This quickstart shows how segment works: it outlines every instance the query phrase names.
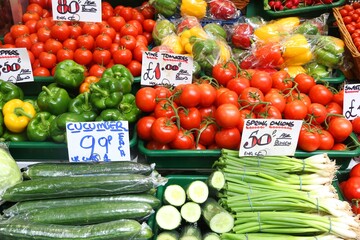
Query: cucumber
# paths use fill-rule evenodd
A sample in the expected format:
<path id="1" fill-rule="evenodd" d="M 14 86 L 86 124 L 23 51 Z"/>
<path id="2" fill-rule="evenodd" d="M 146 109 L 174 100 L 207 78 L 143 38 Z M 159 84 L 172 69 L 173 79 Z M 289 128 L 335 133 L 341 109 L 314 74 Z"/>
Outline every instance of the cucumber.
<path id="1" fill-rule="evenodd" d="M 214 232 L 209 232 L 203 235 L 203 240 L 221 240 L 221 237 L 219 236 L 220 235 Z"/>
<path id="2" fill-rule="evenodd" d="M 201 208 L 199 204 L 194 202 L 186 202 L 185 204 L 181 206 L 180 212 L 182 217 L 186 222 L 193 223 L 197 222 L 200 218 L 201 216 Z"/>
<path id="3" fill-rule="evenodd" d="M 148 224 L 144 222 L 143 224 L 142 222 L 142 227 L 140 231 L 137 235 L 132 238 L 132 240 L 146 240 L 152 238 L 153 234 L 153 232 L 151 228 Z"/>
<path id="4" fill-rule="evenodd" d="M 146 203 L 150 205 L 153 209 L 157 209 L 160 207 L 161 203 L 159 199 L 152 195 L 139 193 L 140 194 L 133 194 L 110 196 L 80 197 L 68 198 L 52 199 L 36 200 L 19 202 L 4 210 L 3 213 L 5 217 L 11 217 L 22 213 L 31 211 L 36 210 L 57 207 L 64 207 L 81 205 L 85 204 L 101 202 L 129 202 Z"/>
<path id="5" fill-rule="evenodd" d="M 62 198 L 85 196 L 99 196 L 119 194 L 140 193 L 150 190 L 154 185 L 154 179 L 151 177 L 138 174 L 126 174 L 128 175 L 92 176 L 68 176 L 53 178 L 41 178 L 32 180 L 24 181 L 6 190 L 2 197 L 6 201 L 14 202 L 41 199 Z"/>
<path id="6" fill-rule="evenodd" d="M 29 239 L 38 240 L 51 240 L 55 239 L 68 240 L 81 240 L 85 239 L 90 240 L 128 240 L 139 234 L 141 230 L 141 224 L 135 220 L 123 219 L 122 220 L 112 221 L 109 222 L 82 226 L 73 226 L 50 224 L 43 224 L 26 221 L 8 221 L 0 222 L 0 240 L 25 240 Z"/>
<path id="7" fill-rule="evenodd" d="M 234 226 L 234 217 L 222 207 L 220 205 L 216 200 L 212 198 L 208 198 L 201 206 L 202 210 L 202 214 L 203 218 L 208 226 L 210 227 L 211 231 L 218 233 L 225 233 L 231 231 Z"/>
<path id="8" fill-rule="evenodd" d="M 156 240 L 178 240 L 179 238 L 179 233 L 177 231 L 173 230 L 171 231 L 164 231 L 159 234 L 158 235 Z"/>
<path id="9" fill-rule="evenodd" d="M 150 175 L 154 169 L 150 165 L 129 161 L 115 161 L 113 162 L 101 162 L 93 163 L 95 162 L 83 163 L 85 162 L 77 163 L 72 163 L 68 162 L 62 163 L 39 163 L 31 165 L 23 169 L 23 177 L 27 179 L 33 179 L 47 177 L 59 177 L 63 176 L 84 175 L 98 175 L 105 174 L 107 175 L 123 173 L 128 174 L 137 174 Z"/>
<path id="10" fill-rule="evenodd" d="M 215 171 L 211 173 L 207 180 L 207 183 L 210 189 L 214 189 L 218 191 L 219 191 L 225 187 L 225 178 L 224 174 L 220 171 Z"/>
<path id="11" fill-rule="evenodd" d="M 156 222 L 161 229 L 168 230 L 173 230 L 180 226 L 182 220 L 181 215 L 178 209 L 171 205 L 163 205 L 163 206 L 159 208 L 156 214 L 155 218 Z"/>
<path id="12" fill-rule="evenodd" d="M 186 195 L 185 190 L 181 186 L 176 184 L 172 184 L 167 186 L 164 191 L 164 202 L 165 204 L 169 204 L 177 207 L 181 206 L 185 203 L 186 199 Z"/>
<path id="13" fill-rule="evenodd" d="M 200 230 L 197 226 L 193 225 L 187 225 L 185 226 L 184 226 L 181 232 L 179 240 L 202 240 L 202 235 Z"/>
<path id="14" fill-rule="evenodd" d="M 198 180 L 195 180 L 188 185 L 186 189 L 186 194 L 189 200 L 200 204 L 205 202 L 207 199 L 209 195 L 209 189 L 206 183 L 202 181 Z"/>
<path id="15" fill-rule="evenodd" d="M 139 220 L 144 219 L 153 213 L 153 209 L 149 204 L 143 203 L 135 203 L 137 202 L 129 203 L 105 202 L 99 202 L 93 203 L 75 206 L 48 208 L 17 215 L 15 219 L 24 219 L 32 222 L 52 224 L 69 225 L 82 225 L 93 224 L 123 219 L 132 219 Z"/>

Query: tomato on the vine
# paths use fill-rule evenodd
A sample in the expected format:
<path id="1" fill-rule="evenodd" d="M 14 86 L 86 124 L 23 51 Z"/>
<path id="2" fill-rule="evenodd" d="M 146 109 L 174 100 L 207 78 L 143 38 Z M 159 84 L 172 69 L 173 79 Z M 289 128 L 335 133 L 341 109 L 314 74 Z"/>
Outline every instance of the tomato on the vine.
<path id="1" fill-rule="evenodd" d="M 293 87 L 293 81 L 290 76 L 288 72 L 284 70 L 280 70 L 273 73 L 271 74 L 272 82 L 272 87 L 285 92 L 286 94 L 286 90 L 288 90 Z"/>
<path id="2" fill-rule="evenodd" d="M 273 82 L 271 75 L 267 72 L 263 71 L 256 71 L 252 76 L 250 80 L 250 86 L 253 87 L 258 88 L 264 95 L 272 88 Z"/>
<path id="3" fill-rule="evenodd" d="M 212 67 L 212 74 L 213 78 L 215 78 L 220 85 L 226 86 L 228 82 L 232 79 L 236 77 L 237 70 L 236 65 L 232 62 L 231 62 L 224 63 L 219 63 Z"/>
<path id="4" fill-rule="evenodd" d="M 343 193 L 347 200 L 352 201 L 352 199 L 360 199 L 360 177 L 350 177 L 346 182 L 345 188 Z"/>
<path id="5" fill-rule="evenodd" d="M 306 105 L 300 100 L 295 100 L 287 103 L 286 103 L 284 111 L 284 115 L 285 119 L 304 120 L 308 113 Z"/>
<path id="6" fill-rule="evenodd" d="M 157 118 L 162 117 L 166 117 L 172 120 L 175 115 L 175 111 L 177 107 L 177 104 L 167 100 L 163 99 L 164 100 L 161 100 L 157 103 L 155 108 L 154 111 L 154 116 Z"/>
<path id="7" fill-rule="evenodd" d="M 214 115 L 215 117 L 216 122 L 220 127 L 227 128 L 231 128 L 235 127 L 239 124 L 241 115 L 240 114 L 238 107 L 233 104 L 227 103 L 226 103 L 217 107 L 217 108 Z"/>
<path id="8" fill-rule="evenodd" d="M 136 104 L 139 109 L 144 112 L 152 112 L 155 108 L 157 103 L 156 102 L 156 91 L 154 88 L 150 87 L 142 87 L 137 91 L 135 96 Z"/>
<path id="9" fill-rule="evenodd" d="M 264 94 L 263 93 L 260 89 L 253 87 L 249 87 L 244 89 L 239 99 L 240 99 L 240 104 L 245 108 L 251 110 L 257 110 L 263 107 L 264 98 Z"/>
<path id="10" fill-rule="evenodd" d="M 200 83 L 198 86 L 200 90 L 201 97 L 199 105 L 201 107 L 208 107 L 214 104 L 214 103 L 216 99 L 216 89 L 211 84 L 207 83 L 203 82 L 205 83 Z"/>
<path id="11" fill-rule="evenodd" d="M 309 107 L 308 108 L 308 115 L 309 113 L 308 119 L 312 122 L 310 123 L 321 124 L 326 120 L 328 112 L 325 106 L 321 104 L 317 103 L 311 103 Z"/>
<path id="12" fill-rule="evenodd" d="M 176 135 L 175 139 L 169 143 L 170 148 L 173 149 L 192 149 L 195 147 L 195 143 L 194 136 L 191 132 L 184 129 L 180 129 Z"/>
<path id="13" fill-rule="evenodd" d="M 257 113 L 257 118 L 272 119 L 282 119 L 282 115 L 280 111 L 274 106 L 270 105 L 269 105 L 260 109 Z"/>
<path id="14" fill-rule="evenodd" d="M 218 148 L 234 149 L 238 149 L 240 146 L 241 139 L 241 135 L 237 127 L 232 127 L 234 128 L 224 128 L 220 130 L 217 131 L 215 135 L 215 142 Z"/>
<path id="15" fill-rule="evenodd" d="M 177 135 L 179 130 L 173 121 L 165 117 L 161 117 L 156 119 L 155 120 L 151 127 L 151 135 L 152 139 L 160 143 L 167 144 L 169 143 L 175 139 Z"/>
<path id="16" fill-rule="evenodd" d="M 239 107 L 238 97 L 239 97 L 237 93 L 235 91 L 229 90 L 224 92 L 219 95 L 216 102 L 217 106 L 219 106 L 223 104 L 228 103 L 232 104 L 238 107 Z"/>
<path id="17" fill-rule="evenodd" d="M 311 102 L 315 103 L 319 103 L 323 105 L 326 105 L 331 102 L 333 98 L 333 94 L 328 87 L 325 86 L 321 84 L 316 84 L 315 86 L 311 87 L 308 94 L 311 100 Z"/>
<path id="18" fill-rule="evenodd" d="M 345 139 L 349 137 L 352 132 L 352 125 L 350 121 L 345 118 L 341 117 L 334 117 L 336 118 L 332 118 L 328 124 L 328 129 L 327 129 L 333 136 L 335 140 L 335 142 L 340 143 L 344 141 Z"/>
<path id="19" fill-rule="evenodd" d="M 215 140 L 215 135 L 218 129 L 215 123 L 208 123 L 204 122 L 202 123 L 201 124 L 199 130 L 196 135 L 197 136 L 199 137 L 199 143 L 205 146 L 208 146 L 214 144 Z"/>
<path id="20" fill-rule="evenodd" d="M 298 146 L 301 150 L 305 151 L 310 152 L 316 151 L 320 146 L 321 142 L 320 137 L 316 130 L 308 127 L 303 127 L 300 131 L 299 137 L 298 140 Z"/>
<path id="21" fill-rule="evenodd" d="M 163 144 L 153 140 L 150 141 L 146 143 L 146 148 L 152 150 L 167 150 L 171 148 L 167 145 L 169 144 Z"/>
<path id="22" fill-rule="evenodd" d="M 312 87 L 316 85 L 315 79 L 311 76 L 305 73 L 300 73 L 295 76 L 294 81 L 297 85 L 298 90 L 302 93 L 308 93 Z"/>
<path id="23" fill-rule="evenodd" d="M 358 163 L 352 167 L 349 174 L 349 177 L 360 177 L 360 163 Z"/>
<path id="24" fill-rule="evenodd" d="M 188 130 L 192 129 L 196 129 L 200 127 L 201 121 L 202 120 L 200 111 L 195 107 L 190 107 L 188 108 L 179 108 L 178 110 L 178 114 L 180 122 L 180 126 L 185 129 Z"/>
<path id="25" fill-rule="evenodd" d="M 243 90 L 248 87 L 250 87 L 250 80 L 248 78 L 239 76 L 241 77 L 239 77 L 233 78 L 227 82 L 226 87 L 230 90 L 234 91 L 239 95 L 241 95 Z"/>
<path id="26" fill-rule="evenodd" d="M 351 121 L 353 129 L 353 132 L 356 134 L 360 134 L 360 116 L 357 117 Z"/>
<path id="27" fill-rule="evenodd" d="M 201 89 L 198 85 L 194 84 L 186 84 L 182 89 L 181 91 L 178 99 L 180 104 L 181 105 L 188 108 L 197 106 L 200 104 L 201 100 Z"/>
<path id="28" fill-rule="evenodd" d="M 318 149 L 319 150 L 331 150 L 333 148 L 334 144 L 334 139 L 330 132 L 329 132 L 326 130 L 322 129 L 319 134 L 320 138 L 320 145 Z"/>
<path id="29" fill-rule="evenodd" d="M 149 141 L 152 139 L 151 136 L 151 127 L 156 118 L 152 116 L 144 116 L 138 120 L 136 130 L 137 130 L 137 134 L 141 140 Z"/>
<path id="30" fill-rule="evenodd" d="M 255 119 L 256 117 L 255 113 L 247 109 L 243 109 L 241 110 L 240 111 L 240 120 L 238 125 L 237 126 L 238 130 L 239 128 L 240 133 L 242 133 L 244 125 L 245 119 Z"/>
<path id="31" fill-rule="evenodd" d="M 281 94 L 275 91 L 269 91 L 264 97 L 264 101 L 267 102 L 271 103 L 269 104 L 277 108 L 281 113 L 284 111 L 286 103 L 285 97 Z"/>

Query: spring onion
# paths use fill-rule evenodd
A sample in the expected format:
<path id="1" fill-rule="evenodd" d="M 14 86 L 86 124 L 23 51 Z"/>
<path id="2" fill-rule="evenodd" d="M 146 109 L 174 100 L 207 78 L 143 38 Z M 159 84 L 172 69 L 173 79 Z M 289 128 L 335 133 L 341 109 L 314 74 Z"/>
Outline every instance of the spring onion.
<path id="1" fill-rule="evenodd" d="M 267 240 L 271 239 L 282 240 L 341 240 L 344 238 L 340 238 L 334 235 L 327 234 L 323 234 L 314 236 L 295 236 L 284 234 L 279 234 L 259 233 L 239 234 L 229 233 L 225 233 L 221 235 L 222 239 L 223 240 Z"/>

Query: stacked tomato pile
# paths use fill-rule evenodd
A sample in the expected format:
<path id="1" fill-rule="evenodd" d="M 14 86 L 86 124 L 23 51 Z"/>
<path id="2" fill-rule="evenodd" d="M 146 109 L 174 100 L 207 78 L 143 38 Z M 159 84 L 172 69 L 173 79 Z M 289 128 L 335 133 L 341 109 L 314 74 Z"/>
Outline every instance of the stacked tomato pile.
<path id="1" fill-rule="evenodd" d="M 114 7 L 106 2 L 102 2 L 102 22 L 98 23 L 86 22 L 53 21 L 51 11 L 51 1 L 37 0 L 30 0 L 28 7 L 22 17 L 22 22 L 11 27 L 9 32 L 5 34 L 1 48 L 10 48 L 14 47 L 27 49 L 29 54 L 34 74 L 34 76 L 49 76 L 53 75 L 55 64 L 66 59 L 71 59 L 87 67 L 89 74 L 95 76 L 100 76 L 105 69 L 110 67 L 114 64 L 121 64 L 127 66 L 134 76 L 139 76 L 141 72 L 142 52 L 148 50 L 148 46 L 152 40 L 152 31 L 155 24 L 154 18 L 154 10 L 146 3 L 142 6 L 138 8 L 127 7 L 120 5 Z"/>
<path id="2" fill-rule="evenodd" d="M 350 202 L 352 207 L 353 212 L 357 214 L 360 214 L 360 163 L 357 163 L 356 165 L 352 167 L 349 173 L 349 178 L 346 180 L 341 182 L 340 185 L 341 190 L 346 200 Z"/>
<path id="3" fill-rule="evenodd" d="M 239 71 L 238 67 L 232 62 L 215 65 L 212 72 L 212 77 L 202 77 L 191 84 L 179 85 L 171 90 L 162 86 L 141 88 L 136 94 L 136 103 L 141 110 L 149 114 L 138 121 L 137 129 L 139 137 L 147 142 L 147 147 L 153 149 L 167 149 L 171 148 L 180 149 L 208 149 L 221 148 L 238 149 L 243 129 L 244 119 L 249 118 L 286 119 L 304 120 L 298 143 L 298 148 L 306 151 L 325 150 L 344 150 L 348 148 L 343 141 L 348 138 L 352 132 L 352 123 L 342 116 L 343 96 L 343 90 L 338 90 L 323 83 L 318 82 L 309 75 L 302 73 L 292 79 L 287 72 L 280 70 L 265 71 L 255 70 Z"/>
<path id="4" fill-rule="evenodd" d="M 346 28 L 351 36 L 352 39 L 356 47 L 360 52 L 360 2 L 353 2 L 355 3 L 345 5 L 338 11 L 341 15 Z"/>

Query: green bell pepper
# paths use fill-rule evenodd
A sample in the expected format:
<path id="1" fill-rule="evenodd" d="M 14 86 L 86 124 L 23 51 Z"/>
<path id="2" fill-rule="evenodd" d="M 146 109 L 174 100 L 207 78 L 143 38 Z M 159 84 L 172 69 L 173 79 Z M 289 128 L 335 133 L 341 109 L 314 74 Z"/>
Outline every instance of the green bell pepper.
<path id="1" fill-rule="evenodd" d="M 90 99 L 91 102 L 97 109 L 102 110 L 108 108 L 116 108 L 121 101 L 123 97 L 123 93 L 122 90 L 123 90 L 121 82 L 114 78 L 108 77 L 103 77 L 97 82 L 92 84 L 90 87 L 91 94 Z"/>
<path id="2" fill-rule="evenodd" d="M 2 112 L 0 110 L 0 136 L 3 135 L 4 131 L 4 120 Z"/>
<path id="3" fill-rule="evenodd" d="M 48 112 L 38 112 L 30 121 L 28 124 L 26 132 L 27 132 L 27 136 L 30 141 L 42 142 L 48 140 L 50 137 L 50 125 L 52 121 L 57 117 Z"/>
<path id="4" fill-rule="evenodd" d="M 67 141 L 66 138 L 66 123 L 69 122 L 84 122 L 86 121 L 84 117 L 81 114 L 73 113 L 66 112 L 59 115 L 50 123 L 50 136 L 54 142 L 63 143 Z"/>
<path id="5" fill-rule="evenodd" d="M 202 40 L 196 41 L 193 45 L 192 51 L 193 53 L 193 59 L 197 62 L 198 62 L 201 68 L 205 73 L 206 74 L 211 74 L 212 67 L 216 64 L 218 58 L 220 53 L 220 48 L 214 39 L 206 39 L 206 40 Z"/>
<path id="6" fill-rule="evenodd" d="M 344 50 L 344 43 L 341 39 L 331 36 L 320 36 L 317 40 L 314 52 L 316 62 L 318 63 L 326 66 L 332 68 L 340 67 L 343 61 L 345 48 Z"/>
<path id="7" fill-rule="evenodd" d="M 121 82 L 122 88 L 123 89 L 122 91 L 123 93 L 127 93 L 131 92 L 131 88 L 134 81 L 134 78 L 132 74 L 129 70 L 129 69 L 124 66 L 125 65 L 117 64 L 116 64 L 112 66 L 112 67 L 105 70 L 102 75 L 102 78 L 111 78 L 116 79 Z"/>
<path id="8" fill-rule="evenodd" d="M 162 15 L 166 17 L 170 17 L 176 14 L 180 5 L 180 0 L 150 0 L 149 2 L 155 9 L 157 13 Z"/>
<path id="9" fill-rule="evenodd" d="M 85 92 L 80 94 L 70 101 L 68 111 L 74 113 L 81 114 L 86 120 L 87 121 L 94 121 L 98 114 L 97 111 L 94 106 L 90 101 L 90 97 L 91 93 L 87 92 Z"/>
<path id="10" fill-rule="evenodd" d="M 26 131 L 21 132 L 19 133 L 15 133 L 10 131 L 6 129 L 0 139 L 1 142 L 9 141 L 12 142 L 21 142 L 28 141 L 28 139 Z"/>
<path id="11" fill-rule="evenodd" d="M 37 100 L 33 99 L 25 99 L 22 101 L 27 102 L 28 102 L 33 105 L 34 108 L 36 112 L 40 112 L 41 111 L 37 103 Z"/>
<path id="12" fill-rule="evenodd" d="M 141 110 L 137 107 L 135 99 L 136 99 L 134 95 L 130 93 L 124 95 L 122 100 L 118 106 L 118 111 L 119 109 L 123 116 L 123 120 L 127 121 L 131 123 L 136 122 L 136 121 L 139 117 L 141 113 Z"/>
<path id="13" fill-rule="evenodd" d="M 21 99 L 21 101 L 24 97 L 24 94 L 22 89 L 18 86 L 13 83 L 0 79 L 0 110 L 2 109 L 4 104 L 8 101 L 14 99 Z"/>
<path id="14" fill-rule="evenodd" d="M 305 65 L 304 67 L 306 70 L 306 72 L 315 78 L 324 78 L 329 77 L 331 73 L 331 69 L 321 64 L 319 64 L 315 62 L 311 62 L 311 63 Z"/>
<path id="15" fill-rule="evenodd" d="M 106 109 L 102 111 L 96 119 L 96 121 L 119 121 L 124 120 L 124 116 L 123 115 L 120 111 L 120 110 L 112 108 L 113 109 Z"/>
<path id="16" fill-rule="evenodd" d="M 38 96 L 37 101 L 39 108 L 43 111 L 49 112 L 54 115 L 58 115 L 67 112 L 69 103 L 71 99 L 68 93 L 65 89 L 58 87 L 52 87 L 50 90 L 48 87 L 44 86 L 43 85 L 42 90 Z"/>
<path id="17" fill-rule="evenodd" d="M 56 65 L 56 67 L 54 75 L 54 79 L 55 83 L 56 83 L 63 87 L 73 89 L 78 88 L 82 82 L 85 78 L 85 68 L 81 65 L 72 60 L 64 60 Z"/>

